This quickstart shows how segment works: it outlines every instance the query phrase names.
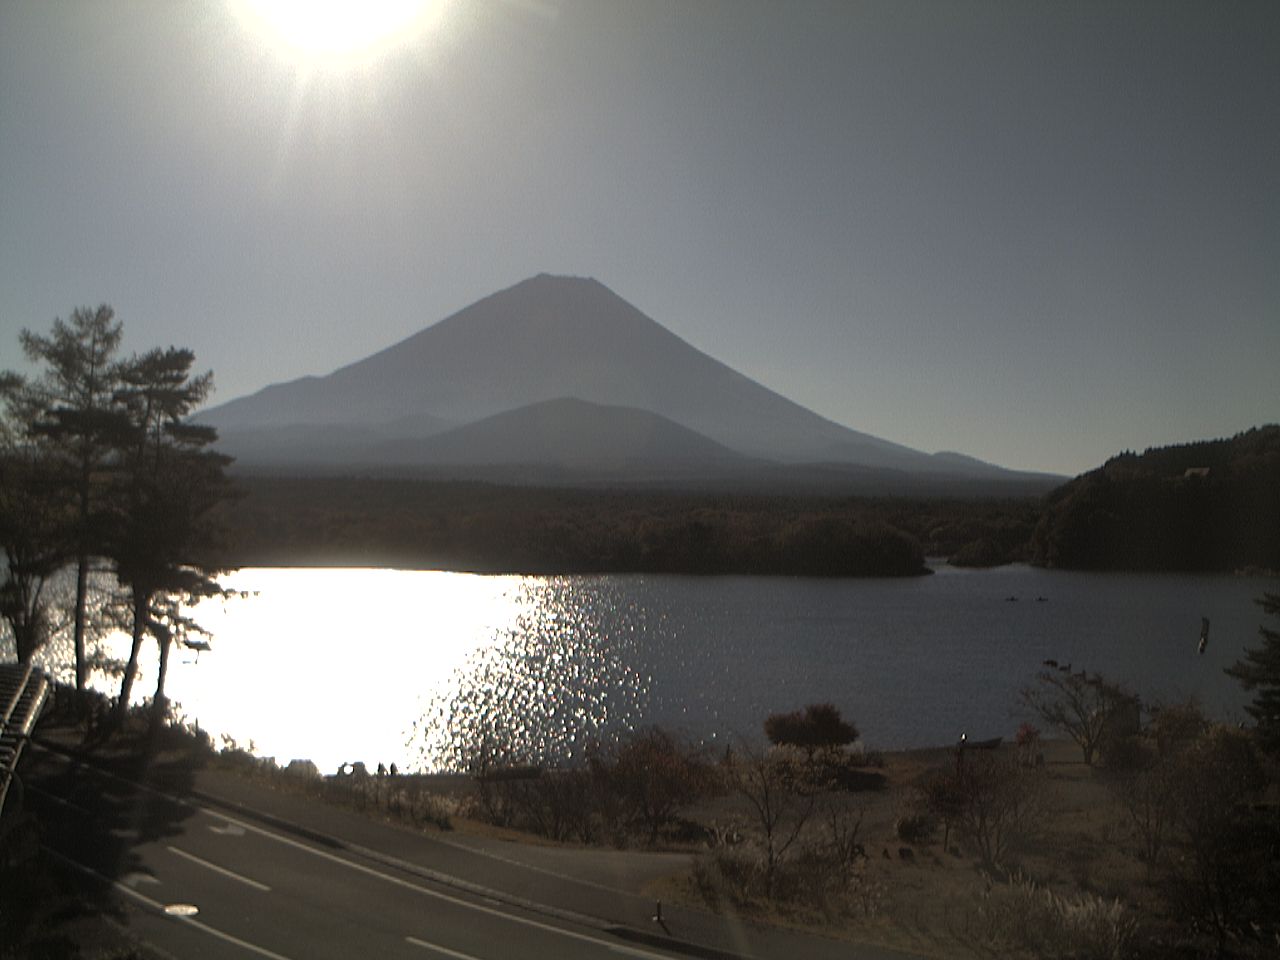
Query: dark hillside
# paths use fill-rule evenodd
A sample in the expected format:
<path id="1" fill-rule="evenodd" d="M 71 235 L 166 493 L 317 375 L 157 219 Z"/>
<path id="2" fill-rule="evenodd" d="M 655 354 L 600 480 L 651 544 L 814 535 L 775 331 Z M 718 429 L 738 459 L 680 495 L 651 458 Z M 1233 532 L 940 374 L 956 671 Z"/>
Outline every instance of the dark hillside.
<path id="1" fill-rule="evenodd" d="M 238 479 L 245 496 L 220 511 L 228 535 L 214 560 L 231 565 L 375 565 L 522 573 L 625 572 L 847 576 L 902 576 L 925 572 L 924 553 L 947 553 L 986 538 L 1022 557 L 1037 515 L 1035 500 L 952 501 L 756 495 L 735 493 L 565 489 L 399 479 L 247 476 Z"/>
<path id="2" fill-rule="evenodd" d="M 1271 425 L 1246 431 L 1231 438 L 1152 449 L 1140 455 L 1125 453 L 1051 493 L 1033 541 L 1033 561 L 1048 566 L 1085 569 L 1136 569 L 1192 571 L 1228 571 L 1243 568 L 1280 569 L 1280 426 Z"/>

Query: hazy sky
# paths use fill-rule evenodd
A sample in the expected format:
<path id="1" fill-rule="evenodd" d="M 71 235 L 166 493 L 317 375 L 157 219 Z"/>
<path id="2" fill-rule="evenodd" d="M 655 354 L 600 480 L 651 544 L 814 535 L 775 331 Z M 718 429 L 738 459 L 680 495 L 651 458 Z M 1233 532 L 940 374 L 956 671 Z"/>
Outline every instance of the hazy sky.
<path id="1" fill-rule="evenodd" d="M 1233 433 L 1280 417 L 1280 2 L 1232 2 L 778 3 L 624 0 L 438 0 L 423 24 L 364 54 L 341 56 L 302 52 L 228 1 L 74 2 L 0 0 L 0 367 L 19 366 L 18 329 L 42 330 L 76 306 L 110 302 L 125 324 L 127 349 L 188 345 L 215 375 L 218 401 L 361 358 L 496 290 L 542 271 L 593 276 L 692 344 L 833 420 L 926 451 L 951 448 L 1013 467 L 1077 473 L 1122 450 Z"/>

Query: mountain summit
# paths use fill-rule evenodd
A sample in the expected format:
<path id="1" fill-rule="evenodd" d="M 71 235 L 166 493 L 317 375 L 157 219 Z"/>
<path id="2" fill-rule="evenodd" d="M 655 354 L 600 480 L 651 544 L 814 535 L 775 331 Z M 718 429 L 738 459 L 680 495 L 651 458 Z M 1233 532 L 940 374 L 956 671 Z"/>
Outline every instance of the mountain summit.
<path id="1" fill-rule="evenodd" d="M 696 349 L 595 280 L 541 274 L 489 296 L 394 345 L 327 375 L 277 384 L 207 411 L 200 419 L 219 428 L 225 449 L 247 463 L 272 461 L 362 465 L 436 463 L 446 448 L 452 465 L 461 466 L 469 447 L 466 436 L 443 438 L 496 416 L 538 406 L 537 422 L 546 436 L 553 412 L 566 412 L 560 450 L 583 430 L 575 463 L 584 463 L 608 429 L 606 420 L 616 418 L 619 437 L 637 441 L 632 456 L 668 463 L 699 450 L 722 466 L 736 453 L 744 464 L 764 460 L 785 464 L 836 464 L 973 478 L 1010 476 L 999 468 L 953 454 L 933 456 L 841 426 L 793 402 Z M 609 460 L 626 459 L 616 437 L 608 446 Z M 491 440 L 481 460 L 492 460 L 493 423 L 482 431 Z M 641 424 L 658 432 L 641 441 Z M 571 399 L 593 406 L 547 404 Z M 688 433 L 699 434 L 707 442 L 693 443 Z M 671 450 L 657 450 L 662 441 L 675 443 Z M 525 442 L 524 456 L 537 453 Z"/>

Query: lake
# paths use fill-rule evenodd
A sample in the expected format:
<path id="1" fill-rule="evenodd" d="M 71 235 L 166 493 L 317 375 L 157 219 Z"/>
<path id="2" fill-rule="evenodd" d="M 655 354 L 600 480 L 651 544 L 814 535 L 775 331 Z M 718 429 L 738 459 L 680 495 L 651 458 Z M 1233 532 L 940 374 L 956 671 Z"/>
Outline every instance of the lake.
<path id="1" fill-rule="evenodd" d="M 963 730 L 972 738 L 1011 736 L 1024 717 L 1015 712 L 1017 693 L 1049 657 L 1128 683 L 1148 702 L 1198 697 L 1212 716 L 1241 720 L 1246 696 L 1221 670 L 1258 641 L 1263 612 L 1253 601 L 1276 581 L 1222 576 L 1072 573 L 1017 566 L 970 572 L 939 565 L 934 576 L 897 580 L 655 576 L 523 577 L 380 569 L 244 569 L 225 580 L 249 597 L 201 606 L 196 617 L 214 633 L 211 651 L 174 655 L 168 691 L 190 720 L 279 761 L 308 757 L 329 773 L 344 761 L 395 762 L 402 769 L 437 769 L 478 748 L 515 743 L 522 757 L 549 763 L 578 757 L 592 738 L 655 722 L 717 744 L 739 733 L 758 738 L 765 715 L 830 700 L 857 724 L 868 747 L 889 749 L 953 743 Z M 149 694 L 155 680 L 152 644 L 138 691 Z M 1213 623 L 1207 652 L 1196 653 L 1202 615 Z"/>

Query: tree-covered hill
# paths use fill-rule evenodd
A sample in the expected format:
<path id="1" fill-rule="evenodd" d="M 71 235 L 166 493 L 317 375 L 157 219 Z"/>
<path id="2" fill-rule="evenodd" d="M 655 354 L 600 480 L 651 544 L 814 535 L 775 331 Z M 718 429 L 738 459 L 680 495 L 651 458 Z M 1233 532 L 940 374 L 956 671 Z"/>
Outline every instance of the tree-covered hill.
<path id="1" fill-rule="evenodd" d="M 828 576 L 908 576 L 927 573 L 921 543 L 887 502 L 764 497 L 692 493 L 504 487 L 495 485 L 364 478 L 294 478 L 241 476 L 242 498 L 218 511 L 227 536 L 216 561 L 230 565 L 382 565 L 535 574 L 622 572 L 774 574 Z"/>
<path id="2" fill-rule="evenodd" d="M 1055 490 L 1048 498 L 1033 540 L 1033 561 L 1041 565 L 1070 568 L 1208 571 L 1247 568 L 1280 569 L 1280 425 L 1270 425 L 1245 431 L 1231 438 L 1150 449 L 1140 455 L 1127 452 Z"/>

